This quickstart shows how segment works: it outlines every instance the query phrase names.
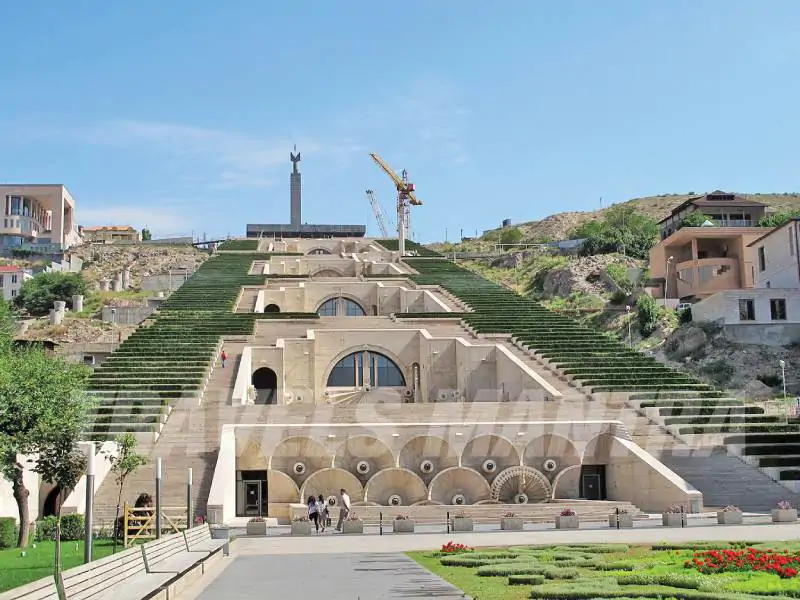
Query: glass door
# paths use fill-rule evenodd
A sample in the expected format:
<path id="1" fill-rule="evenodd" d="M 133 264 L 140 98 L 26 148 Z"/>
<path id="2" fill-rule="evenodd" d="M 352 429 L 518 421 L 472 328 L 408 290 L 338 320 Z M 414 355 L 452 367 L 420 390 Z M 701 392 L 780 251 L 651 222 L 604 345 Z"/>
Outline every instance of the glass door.
<path id="1" fill-rule="evenodd" d="M 244 481 L 244 516 L 261 516 L 262 501 L 261 490 L 261 481 Z"/>

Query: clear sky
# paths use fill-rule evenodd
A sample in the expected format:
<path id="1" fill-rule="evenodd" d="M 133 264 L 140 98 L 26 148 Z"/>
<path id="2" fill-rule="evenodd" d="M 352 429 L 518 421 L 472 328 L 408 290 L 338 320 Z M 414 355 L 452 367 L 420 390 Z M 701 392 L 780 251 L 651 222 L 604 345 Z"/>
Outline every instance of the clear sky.
<path id="1" fill-rule="evenodd" d="M 288 154 L 295 143 L 303 154 L 303 218 L 306 222 L 367 224 L 370 234 L 378 233 L 364 190 L 372 187 L 388 213 L 393 211 L 394 188 L 367 155 L 375 151 L 397 170 L 407 168 L 425 205 L 413 209 L 413 235 L 421 241 L 439 240 L 498 226 L 504 217 L 519 222 L 566 210 L 585 210 L 636 196 L 721 189 L 744 192 L 800 191 L 800 0 L 332 0 L 288 1 L 268 0 L 69 0 L 0 1 L 4 46 L 0 59 L 0 181 L 12 183 L 65 183 L 77 200 L 77 220 L 84 225 L 119 224 L 148 225 L 156 234 L 243 235 L 246 222 L 288 223 Z"/>

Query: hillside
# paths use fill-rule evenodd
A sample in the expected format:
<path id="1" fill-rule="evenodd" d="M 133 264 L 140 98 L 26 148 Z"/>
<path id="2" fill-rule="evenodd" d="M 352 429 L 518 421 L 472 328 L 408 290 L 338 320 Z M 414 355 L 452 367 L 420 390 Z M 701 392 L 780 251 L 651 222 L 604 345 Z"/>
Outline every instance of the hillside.
<path id="1" fill-rule="evenodd" d="M 594 211 L 557 213 L 540 220 L 513 224 L 523 232 L 523 242 L 544 241 L 566 239 L 569 231 L 587 221 L 600 218 L 609 207 Z M 668 194 L 631 199 L 621 204 L 634 205 L 637 211 L 656 220 L 664 218 L 673 209 L 690 197 L 698 194 Z M 754 194 L 739 194 L 745 197 L 766 204 L 773 212 L 787 212 L 800 211 L 800 193 L 758 193 Z M 486 249 L 480 243 L 493 244 L 500 229 L 493 229 L 481 238 L 468 242 L 463 249 Z M 443 244 L 432 244 L 431 248 L 440 249 Z"/>

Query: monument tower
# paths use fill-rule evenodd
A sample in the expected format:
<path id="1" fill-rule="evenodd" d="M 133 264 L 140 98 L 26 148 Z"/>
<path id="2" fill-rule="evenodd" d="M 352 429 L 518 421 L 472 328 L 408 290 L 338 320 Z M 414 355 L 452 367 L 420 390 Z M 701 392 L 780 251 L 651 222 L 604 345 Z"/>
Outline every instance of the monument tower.
<path id="1" fill-rule="evenodd" d="M 299 228 L 301 224 L 301 175 L 298 169 L 298 164 L 301 160 L 301 156 L 294 145 L 294 152 L 290 152 L 290 159 L 293 165 L 293 169 L 290 178 L 290 223 L 293 228 Z"/>

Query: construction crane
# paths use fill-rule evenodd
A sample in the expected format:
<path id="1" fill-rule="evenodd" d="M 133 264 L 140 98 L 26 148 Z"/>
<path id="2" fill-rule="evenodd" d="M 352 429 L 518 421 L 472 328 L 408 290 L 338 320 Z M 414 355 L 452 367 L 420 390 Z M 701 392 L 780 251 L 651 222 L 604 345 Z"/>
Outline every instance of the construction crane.
<path id="1" fill-rule="evenodd" d="M 370 202 L 374 214 L 378 223 L 381 233 L 384 238 L 388 238 L 389 234 L 386 223 L 387 219 L 382 207 L 375 196 L 374 191 L 370 189 L 366 189 L 366 194 Z"/>
<path id="2" fill-rule="evenodd" d="M 399 176 L 375 153 L 370 153 L 370 156 L 375 162 L 393 181 L 397 191 L 397 216 L 398 248 L 401 256 L 405 256 L 405 242 L 410 225 L 410 206 L 422 206 L 422 202 L 417 199 L 415 195 L 415 188 L 414 184 L 408 181 L 407 171 L 403 170 Z"/>

